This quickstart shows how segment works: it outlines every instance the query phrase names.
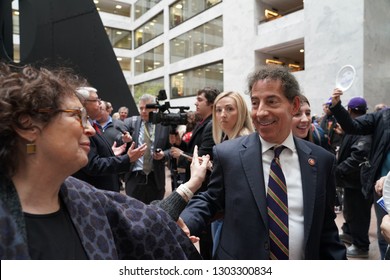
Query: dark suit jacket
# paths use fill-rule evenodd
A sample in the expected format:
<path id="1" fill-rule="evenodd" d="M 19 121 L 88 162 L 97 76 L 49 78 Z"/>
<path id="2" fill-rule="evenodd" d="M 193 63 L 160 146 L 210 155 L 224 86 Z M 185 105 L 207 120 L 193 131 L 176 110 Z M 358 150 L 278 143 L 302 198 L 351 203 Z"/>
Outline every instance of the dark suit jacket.
<path id="1" fill-rule="evenodd" d="M 122 135 L 122 133 L 115 127 L 119 127 L 123 130 L 125 130 L 125 128 L 123 123 L 121 120 L 117 120 L 113 119 L 111 123 L 107 126 L 103 132 L 103 134 L 109 144 L 112 146 L 115 141 L 117 142 L 117 146 L 119 146 L 124 143 L 123 142 L 121 139 Z M 117 140 L 118 138 L 119 140 L 119 141 Z"/>
<path id="2" fill-rule="evenodd" d="M 212 134 L 212 117 L 211 115 L 201 123 L 196 126 L 193 131 L 190 140 L 187 145 L 185 152 L 187 155 L 192 156 L 196 144 L 198 147 L 198 155 L 200 156 L 209 154 L 211 161 L 213 156 L 212 149 L 215 144 Z M 186 180 L 189 180 L 190 176 L 190 163 L 187 158 L 181 156 L 179 159 L 179 166 L 186 168 Z M 208 179 L 206 179 L 200 191 L 205 190 L 208 182 Z M 206 178 L 208 178 L 210 174 L 209 175 L 209 171 Z"/>
<path id="3" fill-rule="evenodd" d="M 163 160 L 153 160 L 153 171 L 157 185 L 159 190 L 165 189 L 165 162 L 169 157 L 169 150 L 170 146 L 169 141 L 169 126 L 163 126 L 160 124 L 156 124 L 154 142 L 154 149 L 155 151 L 158 147 L 164 151 L 165 157 Z M 138 143 L 139 133 L 141 125 L 141 118 L 138 116 L 132 117 L 124 119 L 124 125 L 127 131 L 132 132 L 132 138 L 136 143 L 136 147 L 143 143 Z M 130 167 L 130 172 L 133 170 L 135 162 Z"/>
<path id="4" fill-rule="evenodd" d="M 88 164 L 83 168 L 74 174 L 73 176 L 79 179 L 87 182 L 99 189 L 108 190 L 119 192 L 120 190 L 120 182 L 119 175 L 130 170 L 130 160 L 127 154 L 119 156 L 115 156 L 110 145 L 104 137 L 103 135 L 97 133 L 96 135 L 90 138 L 91 143 L 90 147 L 90 151 L 88 155 Z"/>
<path id="5" fill-rule="evenodd" d="M 193 198 L 181 216 L 189 228 L 192 235 L 198 235 L 218 210 L 225 210 L 224 223 L 219 244 L 214 257 L 218 259 L 269 259 L 269 240 L 265 182 L 263 177 L 261 155 L 261 144 L 258 133 L 253 134 L 224 142 L 214 147 L 213 152 L 214 156 L 213 169 L 207 191 L 201 193 Z M 312 143 L 294 137 L 299 159 L 302 177 L 303 198 L 304 202 L 304 253 L 306 259 L 345 259 L 345 246 L 339 242 L 338 229 L 335 223 L 334 203 L 335 197 L 335 184 L 334 175 L 335 157 L 324 149 Z M 314 160 L 314 165 L 309 165 L 309 159 Z"/>

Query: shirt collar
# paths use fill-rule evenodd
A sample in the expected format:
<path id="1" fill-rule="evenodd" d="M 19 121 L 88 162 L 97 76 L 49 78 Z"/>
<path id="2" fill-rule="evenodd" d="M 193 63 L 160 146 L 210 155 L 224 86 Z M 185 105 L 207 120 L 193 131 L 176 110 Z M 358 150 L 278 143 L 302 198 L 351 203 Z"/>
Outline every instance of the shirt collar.
<path id="1" fill-rule="evenodd" d="M 282 144 L 271 143 L 266 141 L 259 136 L 262 146 L 262 154 L 269 150 L 275 146 L 278 146 L 282 145 L 288 148 L 289 150 L 294 151 L 295 151 L 295 147 L 294 140 L 291 130 L 290 133 L 286 139 L 284 140 Z"/>

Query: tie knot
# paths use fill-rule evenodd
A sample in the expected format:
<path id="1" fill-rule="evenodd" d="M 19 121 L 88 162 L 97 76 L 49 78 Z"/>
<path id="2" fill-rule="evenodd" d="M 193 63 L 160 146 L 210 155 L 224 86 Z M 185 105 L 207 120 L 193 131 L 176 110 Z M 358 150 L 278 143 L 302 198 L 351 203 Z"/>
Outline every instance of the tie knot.
<path id="1" fill-rule="evenodd" d="M 282 146 L 273 147 L 274 152 L 274 156 L 275 158 L 279 158 L 279 157 L 281 153 L 285 147 L 285 146 L 282 145 Z"/>

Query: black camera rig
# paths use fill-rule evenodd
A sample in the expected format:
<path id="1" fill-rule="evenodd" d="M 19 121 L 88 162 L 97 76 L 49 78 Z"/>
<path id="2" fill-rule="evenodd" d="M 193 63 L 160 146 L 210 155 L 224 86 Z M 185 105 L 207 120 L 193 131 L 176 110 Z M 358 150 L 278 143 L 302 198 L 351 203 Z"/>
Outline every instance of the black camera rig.
<path id="1" fill-rule="evenodd" d="M 155 124 L 160 123 L 165 126 L 171 126 L 171 132 L 176 129 L 177 125 L 184 125 L 188 122 L 187 118 L 187 114 L 184 110 L 189 110 L 189 106 L 171 106 L 169 102 L 165 102 L 162 106 L 157 102 L 160 100 L 166 100 L 166 95 L 165 90 L 160 90 L 155 104 L 146 104 L 146 108 L 158 109 L 158 112 L 149 112 L 149 121 Z M 169 109 L 177 109 L 180 111 L 176 113 L 171 113 Z"/>

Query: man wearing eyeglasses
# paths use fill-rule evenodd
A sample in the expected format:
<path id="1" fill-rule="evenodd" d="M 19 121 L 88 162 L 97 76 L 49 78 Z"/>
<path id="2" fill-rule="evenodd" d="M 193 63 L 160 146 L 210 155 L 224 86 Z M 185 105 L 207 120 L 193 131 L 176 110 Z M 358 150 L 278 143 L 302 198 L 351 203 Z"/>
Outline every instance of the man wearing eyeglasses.
<path id="1" fill-rule="evenodd" d="M 131 163 L 135 161 L 144 153 L 146 146 L 142 145 L 135 149 L 133 144 L 129 149 L 126 154 L 117 156 L 116 157 L 111 146 L 101 133 L 99 129 L 93 121 L 99 118 L 101 114 L 101 100 L 98 96 L 96 88 L 90 87 L 81 87 L 76 90 L 76 94 L 85 108 L 91 122 L 91 125 L 95 127 L 96 134 L 90 138 L 90 151 L 88 155 L 88 164 L 73 175 L 75 177 L 89 183 L 97 188 L 107 190 L 119 192 L 120 190 L 120 175 L 130 170 Z M 121 149 L 125 150 L 125 145 Z"/>

